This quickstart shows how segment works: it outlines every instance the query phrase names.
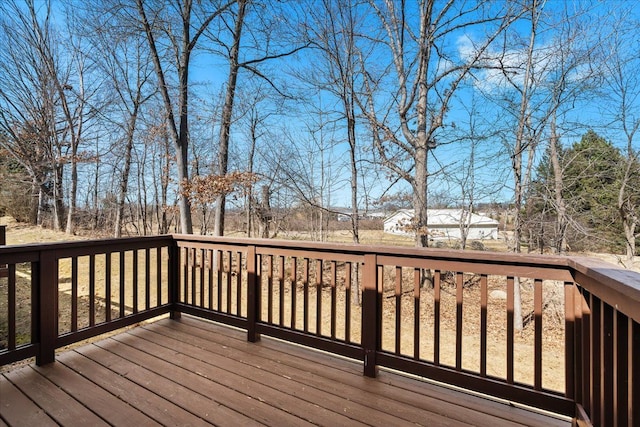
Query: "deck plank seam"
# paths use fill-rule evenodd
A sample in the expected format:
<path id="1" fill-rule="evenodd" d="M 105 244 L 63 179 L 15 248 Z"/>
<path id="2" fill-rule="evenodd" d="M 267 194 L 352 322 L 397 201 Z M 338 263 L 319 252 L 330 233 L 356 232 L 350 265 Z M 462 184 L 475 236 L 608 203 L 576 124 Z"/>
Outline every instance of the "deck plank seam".
<path id="1" fill-rule="evenodd" d="M 538 413 L 529 411 L 521 408 L 518 414 L 510 415 L 504 412 L 506 406 L 502 403 L 484 399 L 494 407 L 503 410 L 499 415 L 493 412 L 489 415 L 498 416 L 506 421 L 514 422 L 514 418 L 520 418 L 523 410 L 527 414 L 532 421 L 531 425 L 544 425 L 549 420 L 543 415 L 541 418 Z M 324 365 L 336 369 L 340 369 L 345 373 L 351 374 L 360 379 L 362 375 L 346 369 L 341 369 L 345 365 L 335 367 L 332 363 L 336 356 L 298 346 L 294 346 L 296 350 L 303 349 L 303 354 L 312 359 L 307 359 L 318 365 L 318 354 Z M 186 317 L 177 322 L 164 322 L 148 326 L 159 327 L 163 327 L 180 330 L 180 325 L 195 328 L 201 330 L 205 333 L 211 334 L 211 331 L 199 326 L 200 321 Z M 263 348 L 268 348 L 269 350 L 285 354 L 292 354 L 293 348 L 278 340 L 265 339 L 258 344 Z M 471 411 L 478 411 L 478 405 L 466 406 L 462 404 L 466 402 L 450 402 L 456 406 L 465 408 Z M 394 383 L 385 383 L 397 389 L 408 390 L 420 396 L 424 396 L 424 392 L 411 390 L 401 387 Z M 241 344 L 240 350 L 245 351 L 246 342 L 236 338 L 235 341 Z M 297 350 L 294 357 L 300 359 L 300 354 Z M 224 326 L 219 326 L 219 330 L 227 332 Z M 536 419 L 541 419 L 541 424 L 537 424 Z M 564 420 L 559 420 L 558 424 L 561 425 Z M 230 333 L 224 335 L 230 338 Z M 469 394 L 470 398 L 476 397 Z M 346 378 L 341 375 L 340 379 Z M 342 357 L 336 359 L 344 360 Z M 424 384 L 432 385 L 428 382 Z M 446 388 L 442 390 L 450 390 Z"/>
<path id="2" fill-rule="evenodd" d="M 311 400 L 301 398 L 301 396 L 291 392 L 274 387 L 270 384 L 264 382 L 260 382 L 248 375 L 241 375 L 234 370 L 230 370 L 223 367 L 212 364 L 209 361 L 193 357 L 193 355 L 188 353 L 178 352 L 185 357 L 189 357 L 195 360 L 218 369 L 222 369 L 230 374 L 238 376 L 250 381 L 256 382 L 262 386 L 270 389 L 275 393 L 280 393 L 290 397 L 296 398 L 305 402 L 310 405 L 319 407 L 329 412 L 348 418 L 351 422 L 356 423 L 360 422 L 359 419 L 351 417 L 347 414 L 337 411 L 332 407 L 327 406 Z M 281 410 L 295 416 L 299 416 L 291 412 L 287 408 L 270 405 L 275 409 Z M 256 396 L 248 395 L 241 390 L 236 389 L 236 391 L 243 394 L 249 398 L 255 399 L 259 397 Z M 174 347 L 169 346 L 165 346 L 161 344 L 155 343 L 156 344 L 164 347 L 168 350 L 176 351 Z M 154 343 L 142 336 L 134 335 L 136 339 L 142 339 Z M 297 382 L 303 386 L 309 388 L 307 384 Z M 253 368 L 255 367 L 240 361 L 239 362 Z M 224 358 L 225 356 L 217 354 L 220 358 Z M 206 349 L 200 348 L 201 351 L 209 351 Z M 319 392 L 323 393 L 325 391 L 316 389 Z M 214 379 L 206 377 L 209 381 Z M 163 334 L 157 334 L 161 336 Z"/>
<path id="3" fill-rule="evenodd" d="M 57 361 L 82 377 L 126 404 L 131 407 L 143 413 L 147 417 L 160 424 L 164 424 L 162 419 L 158 419 L 152 415 L 139 409 L 134 406 L 130 402 L 115 394 L 110 390 L 107 389 L 100 384 L 78 370 L 73 366 L 63 360 L 59 360 Z M 133 385 L 139 386 L 152 393 L 170 404 L 173 402 L 168 401 L 165 397 L 146 387 L 135 382 L 113 370 L 108 366 L 95 359 L 88 356 L 80 351 L 82 348 L 78 349 L 74 349 L 73 351 L 77 356 L 75 357 L 81 357 L 99 365 L 108 370 L 115 376 L 120 377 L 120 378 L 129 382 Z M 95 344 L 89 344 L 89 346 L 93 346 Z"/>
<path id="4" fill-rule="evenodd" d="M 369 388 L 368 392 L 377 395 L 377 403 L 382 404 L 381 400 L 385 401 L 389 407 L 401 405 L 406 407 L 406 403 L 400 397 L 396 398 L 397 394 L 393 393 L 387 394 L 377 393 Z M 428 412 L 432 414 L 438 414 L 444 417 L 449 417 L 451 412 L 439 411 L 434 406 L 426 407 L 415 406 L 415 410 L 422 412 Z M 299 376 L 302 377 L 311 373 L 301 368 L 287 363 L 287 358 L 279 357 L 275 357 L 281 364 L 299 372 Z M 362 391 L 363 386 L 355 386 L 348 382 L 342 381 L 345 375 L 340 375 L 337 380 L 342 384 L 343 391 L 347 387 L 353 389 L 353 395 L 358 391 Z M 375 405 L 375 402 L 361 401 L 353 400 L 349 397 L 349 401 L 355 402 L 371 409 L 381 411 L 380 405 Z M 363 381 L 362 374 L 349 371 L 342 371 L 357 381 Z M 172 330 L 179 331 L 177 324 L 175 328 L 171 327 L 172 323 L 159 325 L 151 325 L 156 329 L 168 328 Z M 237 340 L 240 347 L 242 347 L 237 350 L 247 352 L 245 347 L 247 343 Z M 294 357 L 288 353 L 275 350 L 269 349 L 270 353 L 277 353 L 292 357 Z M 423 395 L 411 392 L 416 395 L 414 402 L 419 402 Z M 313 374 L 320 378 L 327 379 L 327 377 L 315 371 Z M 297 383 L 309 386 L 309 384 L 300 380 L 293 378 Z M 268 363 L 274 358 L 270 356 L 264 358 Z M 339 368 L 334 364 L 326 366 L 332 369 Z M 402 419 L 402 414 L 394 413 L 395 416 Z M 251 352 L 257 357 L 262 357 L 255 351 Z M 406 418 L 406 422 L 411 422 L 416 419 Z M 206 337 L 202 336 L 198 336 L 200 339 L 208 341 Z M 254 350 L 259 346 L 252 345 L 250 348 Z M 202 347 L 204 351 L 210 352 L 212 350 Z M 325 390 L 312 385 L 310 385 L 318 390 Z M 193 331 L 182 335 L 193 335 Z M 313 360 L 309 359 L 307 363 L 315 363 Z M 461 417 L 454 417 L 459 420 L 464 421 Z M 309 356 L 313 356 L 313 353 L 309 353 Z M 295 357 L 300 358 L 298 353 Z M 215 337 L 211 335 L 212 340 Z M 468 411 L 476 412 L 470 409 Z M 231 347 L 229 344 L 225 346 Z"/>

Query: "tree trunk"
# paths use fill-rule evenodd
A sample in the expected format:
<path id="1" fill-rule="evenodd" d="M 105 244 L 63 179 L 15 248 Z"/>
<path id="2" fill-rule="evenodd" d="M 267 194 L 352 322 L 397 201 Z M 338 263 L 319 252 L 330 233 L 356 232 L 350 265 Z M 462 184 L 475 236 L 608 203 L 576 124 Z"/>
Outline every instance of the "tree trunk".
<path id="1" fill-rule="evenodd" d="M 230 64 L 226 95 L 222 113 L 221 123 L 218 147 L 218 174 L 222 176 L 226 175 L 228 171 L 229 141 L 230 131 L 239 67 L 239 55 L 240 43 L 247 3 L 247 0 L 238 0 L 238 13 L 235 24 L 233 44 L 230 53 Z M 226 199 L 225 195 L 221 194 L 216 199 L 216 204 L 214 222 L 214 236 L 222 236 L 224 233 L 224 222 Z"/>
<path id="2" fill-rule="evenodd" d="M 127 194 L 128 184 L 131 162 L 131 157 L 133 145 L 133 130 L 135 127 L 136 115 L 138 105 L 134 106 L 134 114 L 130 119 L 128 130 L 127 139 L 123 161 L 124 163 L 121 178 L 116 210 L 116 217 L 115 222 L 114 237 L 118 238 L 121 237 L 124 209 Z"/>
<path id="3" fill-rule="evenodd" d="M 427 173 L 427 161 L 428 151 L 426 147 L 417 147 L 415 157 L 415 175 L 413 183 L 413 198 L 415 229 L 415 244 L 419 247 L 428 247 L 429 243 L 427 191 L 428 180 Z"/>
<path id="4" fill-rule="evenodd" d="M 555 245 L 556 253 L 560 254 L 564 254 L 567 248 L 566 233 L 567 228 L 566 205 L 563 193 L 564 188 L 563 175 L 558 149 L 558 137 L 556 129 L 556 116 L 554 111 L 551 120 L 551 133 L 549 141 L 549 150 L 554 178 L 554 195 L 557 214 L 555 228 Z"/>
<path id="5" fill-rule="evenodd" d="M 261 238 L 270 238 L 270 226 L 272 218 L 271 208 L 270 203 L 270 190 L 267 185 L 263 185 L 261 189 L 262 191 L 260 207 L 260 230 L 259 234 Z"/>
<path id="6" fill-rule="evenodd" d="M 622 178 L 622 183 L 618 193 L 618 209 L 623 226 L 625 239 L 625 245 L 626 259 L 631 267 L 636 253 L 636 239 L 635 232 L 638 221 L 633 212 L 635 207 L 631 205 L 631 201 L 627 199 L 628 183 L 631 177 L 632 169 L 635 161 L 630 143 L 626 161 L 625 171 Z"/>
<path id="7" fill-rule="evenodd" d="M 167 116 L 167 125 L 175 151 L 179 185 L 182 190 L 183 184 L 189 181 L 188 164 L 188 72 L 191 46 L 189 40 L 191 1 L 185 2 L 182 18 L 184 32 L 182 40 L 182 51 L 177 66 L 180 89 L 179 96 L 179 126 L 177 126 L 173 109 L 172 99 L 169 93 L 167 84 L 151 26 L 147 19 L 142 0 L 137 0 L 136 4 L 149 45 L 159 83 L 159 87 Z M 192 234 L 193 230 L 190 203 L 187 194 L 181 190 L 178 199 L 181 229 L 182 233 Z"/>
<path id="8" fill-rule="evenodd" d="M 57 166 L 53 168 L 53 206 L 54 210 L 53 215 L 53 228 L 57 231 L 61 231 L 65 216 L 64 209 L 64 204 L 62 188 L 63 166 Z"/>
<path id="9" fill-rule="evenodd" d="M 41 192 L 40 187 L 35 179 L 36 178 L 32 178 L 31 187 L 31 193 L 29 215 L 29 220 L 30 224 L 34 225 L 38 225 L 39 214 L 40 208 L 40 196 Z"/>
<path id="10" fill-rule="evenodd" d="M 65 232 L 68 234 L 74 234 L 74 217 L 76 209 L 77 199 L 78 177 L 77 166 L 77 162 L 76 157 L 77 149 L 74 149 L 72 156 L 73 158 L 71 162 L 71 176 L 69 192 L 69 204 L 67 212 L 67 218 Z"/>

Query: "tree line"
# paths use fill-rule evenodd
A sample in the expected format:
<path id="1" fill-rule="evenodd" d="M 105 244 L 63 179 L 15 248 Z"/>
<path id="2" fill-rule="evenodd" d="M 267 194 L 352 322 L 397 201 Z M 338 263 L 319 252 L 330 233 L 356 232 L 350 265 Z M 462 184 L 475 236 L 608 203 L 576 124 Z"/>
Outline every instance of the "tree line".
<path id="1" fill-rule="evenodd" d="M 636 4 L 594 4 L 576 1 L 455 1 L 317 0 L 312 2 L 247 0 L 90 0 L 80 3 L 67 0 L 6 0 L 0 6 L 0 142 L 1 208 L 22 220 L 74 233 L 79 226 L 108 231 L 111 235 L 179 232 L 224 234 L 229 209 L 243 212 L 246 235 L 272 237 L 287 214 L 309 212 L 308 227 L 321 236 L 337 206 L 349 206 L 352 237 L 357 244 L 362 214 L 389 200 L 402 200 L 415 210 L 414 228 L 417 246 L 429 246 L 428 209 L 446 197 L 449 204 L 473 212 L 480 203 L 509 201 L 513 207 L 513 233 L 509 243 L 512 251 L 551 249 L 558 253 L 580 248 L 586 238 L 635 257 L 638 232 L 638 128 L 640 124 L 640 92 Z M 594 153 L 601 153 L 606 162 L 595 161 Z"/>

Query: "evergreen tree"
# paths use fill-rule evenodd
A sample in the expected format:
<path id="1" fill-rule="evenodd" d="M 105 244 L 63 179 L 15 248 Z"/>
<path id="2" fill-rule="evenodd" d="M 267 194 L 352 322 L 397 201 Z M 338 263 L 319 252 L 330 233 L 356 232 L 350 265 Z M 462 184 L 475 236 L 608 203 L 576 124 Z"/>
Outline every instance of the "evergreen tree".
<path id="1" fill-rule="evenodd" d="M 574 220 L 579 226 L 577 231 L 587 237 L 597 237 L 589 240 L 589 245 L 593 248 L 607 248 L 611 250 L 619 250 L 623 242 L 622 228 L 616 205 L 619 185 L 621 177 L 623 159 L 619 150 L 608 141 L 590 129 L 578 143 L 574 144 L 567 152 L 564 169 L 566 181 L 565 196 L 570 202 L 570 207 Z"/>
<path id="2" fill-rule="evenodd" d="M 588 130 L 578 142 L 560 152 L 564 182 L 563 197 L 567 202 L 570 227 L 567 237 L 570 250 L 604 250 L 618 252 L 624 248 L 624 236 L 621 219 L 617 206 L 618 193 L 624 170 L 624 158 L 618 148 L 592 130 Z M 530 248 L 543 251 L 545 247 L 553 247 L 555 237 L 553 223 L 557 211 L 554 201 L 553 171 L 550 164 L 549 155 L 545 155 L 537 167 L 535 179 L 532 183 L 527 199 L 525 215 Z M 632 183 L 640 198 L 640 175 Z"/>

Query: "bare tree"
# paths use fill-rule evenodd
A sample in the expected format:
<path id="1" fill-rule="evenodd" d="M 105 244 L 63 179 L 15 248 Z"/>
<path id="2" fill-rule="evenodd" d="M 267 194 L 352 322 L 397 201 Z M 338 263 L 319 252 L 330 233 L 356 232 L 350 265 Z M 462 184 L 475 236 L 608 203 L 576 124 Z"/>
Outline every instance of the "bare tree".
<path id="1" fill-rule="evenodd" d="M 129 182 L 133 159 L 133 150 L 143 105 L 157 93 L 157 86 L 153 87 L 153 67 L 144 35 L 133 29 L 127 17 L 121 15 L 119 9 L 101 1 L 87 7 L 82 20 L 85 30 L 91 33 L 90 41 L 93 45 L 94 59 L 106 80 L 105 85 L 111 99 L 111 110 L 110 125 L 119 129 L 122 133 L 116 139 L 115 144 L 112 150 L 119 159 L 114 168 L 119 169 L 116 208 L 113 231 L 115 237 L 121 237 L 124 219 L 125 205 L 129 191 Z M 138 192 L 142 191 L 145 187 L 138 187 Z"/>
<path id="2" fill-rule="evenodd" d="M 277 171 L 273 170 L 263 170 L 263 164 L 261 160 L 264 150 L 269 150 L 268 141 L 278 139 L 278 132 L 273 132 L 274 126 L 269 120 L 280 113 L 281 102 L 273 102 L 278 95 L 270 90 L 263 81 L 259 81 L 254 85 L 250 85 L 239 93 L 240 97 L 239 107 L 242 111 L 238 120 L 246 143 L 238 150 L 243 153 L 240 157 L 240 163 L 246 162 L 245 171 L 262 179 L 255 184 L 260 186 L 259 196 L 254 191 L 254 187 L 249 187 L 244 195 L 244 201 L 246 233 L 248 237 L 256 235 L 262 238 L 271 238 L 278 230 L 272 230 L 273 214 L 270 201 Z"/>
<path id="3" fill-rule="evenodd" d="M 443 176 L 449 185 L 445 190 L 445 194 L 431 193 L 430 197 L 433 207 L 437 207 L 437 199 L 443 199 L 446 206 L 450 204 L 461 209 L 461 213 L 459 218 L 460 242 L 461 249 L 466 249 L 473 216 L 479 202 L 496 199 L 504 188 L 504 169 L 495 161 L 499 148 L 487 142 L 496 137 L 496 130 L 493 122 L 485 121 L 486 111 L 482 111 L 482 104 L 476 95 L 472 95 L 461 108 L 467 118 L 452 124 L 452 128 L 447 134 L 457 155 L 455 161 L 443 168 Z"/>
<path id="4" fill-rule="evenodd" d="M 157 76 L 160 93 L 164 103 L 170 139 L 174 145 L 180 187 L 189 182 L 188 160 L 189 132 L 189 73 L 192 54 L 201 36 L 211 23 L 231 6 L 235 1 L 217 2 L 200 11 L 199 16 L 195 14 L 193 0 L 176 1 L 170 6 L 161 2 L 154 3 L 155 8 L 151 9 L 151 2 L 135 1 L 141 25 L 146 37 Z M 193 229 L 190 205 L 188 195 L 181 191 L 179 198 L 181 232 L 192 233 Z M 172 65 L 168 64 L 160 47 L 158 39 L 168 40 L 174 61 Z M 171 71 L 175 70 L 178 87 L 177 104 L 170 92 L 168 75 Z M 177 22 L 161 19 L 163 14 L 170 15 L 173 10 L 178 16 L 169 16 L 169 19 L 177 18 Z"/>
<path id="5" fill-rule="evenodd" d="M 283 27 L 293 27 L 295 22 L 295 8 L 291 5 L 286 5 L 281 10 L 273 3 L 266 5 L 259 2 L 252 2 L 248 0 L 237 0 L 237 6 L 231 23 L 225 22 L 226 27 L 231 30 L 232 44 L 228 45 L 219 35 L 211 35 L 213 43 L 221 47 L 218 52 L 228 59 L 229 65 L 224 102 L 221 113 L 219 136 L 217 145 L 218 155 L 216 173 L 221 176 L 229 173 L 229 153 L 230 137 L 238 79 L 241 70 L 245 70 L 252 75 L 264 80 L 280 94 L 284 95 L 283 91 L 277 87 L 275 80 L 259 69 L 260 65 L 293 55 L 306 47 L 309 43 L 296 43 L 295 39 L 289 37 L 288 44 L 282 44 L 275 38 L 283 32 Z M 216 201 L 213 234 L 219 236 L 224 234 L 224 219 L 226 207 L 226 194 L 220 194 Z M 243 43 L 244 38 L 251 39 L 251 43 Z M 249 37 L 243 38 L 243 32 L 248 32 Z M 248 19 L 253 18 L 248 26 Z"/>
<path id="6" fill-rule="evenodd" d="M 383 165 L 412 186 L 415 215 L 416 246 L 428 246 L 427 213 L 427 194 L 429 174 L 428 159 L 431 151 L 437 147 L 438 132 L 442 129 L 454 95 L 474 69 L 480 66 L 485 52 L 497 38 L 518 16 L 519 10 L 514 11 L 505 3 L 504 9 L 493 10 L 495 3 L 482 1 L 466 3 L 449 2 L 441 3 L 431 0 L 419 0 L 410 7 L 409 2 L 378 1 L 370 0 L 370 4 L 386 32 L 385 44 L 391 56 L 395 73 L 395 87 L 391 99 L 384 103 L 390 107 L 380 112 L 380 102 L 374 99 L 375 79 L 367 82 L 368 101 L 363 108 L 374 132 L 374 144 Z M 464 55 L 450 51 L 452 37 L 459 37 L 457 32 L 480 26 L 490 29 L 483 41 L 478 43 L 468 40 Z"/>
<path id="7" fill-rule="evenodd" d="M 634 53 L 634 47 L 637 42 L 637 22 L 621 20 L 616 23 L 616 29 L 608 38 L 608 42 L 603 45 L 604 52 L 602 65 L 605 77 L 602 96 L 607 100 L 605 114 L 610 127 L 619 131 L 624 159 L 617 198 L 617 206 L 624 233 L 626 257 L 628 264 L 632 266 L 636 251 L 636 240 L 640 235 L 638 230 L 640 223 L 640 150 L 638 142 L 638 135 L 640 131 L 640 109 L 637 104 L 640 97 L 640 62 Z"/>
<path id="8" fill-rule="evenodd" d="M 354 243 L 359 243 L 359 173 L 357 153 L 359 147 L 356 125 L 357 104 L 356 100 L 360 70 L 358 62 L 363 56 L 357 45 L 364 19 L 362 3 L 355 3 L 343 0 L 335 1 L 324 0 L 318 9 L 310 11 L 312 21 L 312 39 L 323 65 L 319 67 L 314 63 L 312 68 L 303 72 L 308 76 L 307 81 L 321 92 L 327 93 L 338 100 L 339 106 L 336 116 L 336 122 L 343 123 L 346 127 L 346 139 L 349 149 L 350 191 L 351 210 L 350 217 L 352 238 Z"/>
<path id="9" fill-rule="evenodd" d="M 0 111 L 0 125 L 9 137 L 3 140 L 6 148 L 29 172 L 33 180 L 34 187 L 38 187 L 40 196 L 47 195 L 53 200 L 53 228 L 62 229 L 65 220 L 65 210 L 63 185 L 65 164 L 71 164 L 69 200 L 66 232 L 73 232 L 73 218 L 77 194 L 77 165 L 81 158 L 79 150 L 83 129 L 86 100 L 89 95 L 85 92 L 84 76 L 85 66 L 81 52 L 71 44 L 70 54 L 63 58 L 59 51 L 61 42 L 60 35 L 53 28 L 50 2 L 36 6 L 35 1 L 29 0 L 22 4 L 8 2 L 2 3 L 4 45 L 2 63 L 2 80 L 0 84 L 0 97 L 3 107 Z M 37 197 L 42 202 L 44 197 Z"/>

